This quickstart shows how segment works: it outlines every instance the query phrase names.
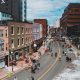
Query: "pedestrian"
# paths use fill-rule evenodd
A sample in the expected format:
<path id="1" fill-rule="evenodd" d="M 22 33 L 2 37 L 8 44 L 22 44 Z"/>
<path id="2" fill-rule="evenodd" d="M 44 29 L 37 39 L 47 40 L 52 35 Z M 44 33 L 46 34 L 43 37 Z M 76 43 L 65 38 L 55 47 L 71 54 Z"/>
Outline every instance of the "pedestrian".
<path id="1" fill-rule="evenodd" d="M 38 62 L 37 64 L 37 68 L 39 71 L 40 67 L 40 62 Z"/>
<path id="2" fill-rule="evenodd" d="M 38 52 L 41 57 L 41 52 L 40 51 Z"/>
<path id="3" fill-rule="evenodd" d="M 15 75 L 14 80 L 18 80 L 16 76 Z"/>
<path id="4" fill-rule="evenodd" d="M 70 60 L 68 56 L 66 56 L 66 62 L 68 62 Z"/>
<path id="5" fill-rule="evenodd" d="M 62 52 L 63 54 L 64 56 L 64 51 Z"/>
<path id="6" fill-rule="evenodd" d="M 51 57 L 53 57 L 53 52 L 51 52 Z"/>
<path id="7" fill-rule="evenodd" d="M 59 61 L 61 61 L 61 56 L 59 56 Z"/>
<path id="8" fill-rule="evenodd" d="M 70 57 L 69 59 L 70 63 L 72 60 Z"/>
<path id="9" fill-rule="evenodd" d="M 31 68 L 31 72 L 34 73 L 35 73 L 35 68 L 34 64 Z"/>
<path id="10" fill-rule="evenodd" d="M 68 55 L 65 51 L 64 54 L 66 57 Z"/>
<path id="11" fill-rule="evenodd" d="M 35 77 L 31 76 L 31 80 L 34 80 L 34 78 Z"/>
<path id="12" fill-rule="evenodd" d="M 57 51 L 55 54 L 55 57 L 57 57 Z"/>

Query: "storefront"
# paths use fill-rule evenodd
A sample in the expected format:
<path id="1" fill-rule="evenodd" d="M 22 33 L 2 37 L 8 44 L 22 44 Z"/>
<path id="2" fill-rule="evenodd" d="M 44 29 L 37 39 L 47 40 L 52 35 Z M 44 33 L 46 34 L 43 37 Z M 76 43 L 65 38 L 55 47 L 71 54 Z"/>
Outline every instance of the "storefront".
<path id="1" fill-rule="evenodd" d="M 4 58 L 2 59 L 0 59 L 0 68 L 4 68 L 5 67 L 5 63 Z"/>
<path id="2" fill-rule="evenodd" d="M 4 54 L 0 54 L 0 68 L 4 68 L 5 66 L 5 58 Z"/>

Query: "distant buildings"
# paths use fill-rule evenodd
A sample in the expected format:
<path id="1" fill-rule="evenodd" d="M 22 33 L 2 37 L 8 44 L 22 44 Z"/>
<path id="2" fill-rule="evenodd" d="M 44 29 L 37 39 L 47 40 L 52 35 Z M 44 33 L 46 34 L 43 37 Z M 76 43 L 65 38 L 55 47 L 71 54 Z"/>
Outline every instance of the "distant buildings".
<path id="1" fill-rule="evenodd" d="M 60 26 L 60 20 L 59 19 L 55 22 L 54 27 L 55 28 L 59 28 Z"/>

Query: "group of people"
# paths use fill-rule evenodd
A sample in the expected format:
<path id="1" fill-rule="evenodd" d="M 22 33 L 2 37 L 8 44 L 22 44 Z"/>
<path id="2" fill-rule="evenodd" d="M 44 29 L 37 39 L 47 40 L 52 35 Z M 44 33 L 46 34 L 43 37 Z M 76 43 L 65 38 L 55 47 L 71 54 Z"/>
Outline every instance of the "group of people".
<path id="1" fill-rule="evenodd" d="M 69 57 L 68 58 L 67 52 L 66 54 L 63 50 L 63 53 L 66 57 L 66 62 L 71 62 L 72 59 Z"/>
<path id="2" fill-rule="evenodd" d="M 34 63 L 33 61 L 33 66 L 31 68 L 31 72 L 34 73 L 35 73 L 35 71 L 40 69 L 40 62 L 39 61 L 35 61 Z"/>

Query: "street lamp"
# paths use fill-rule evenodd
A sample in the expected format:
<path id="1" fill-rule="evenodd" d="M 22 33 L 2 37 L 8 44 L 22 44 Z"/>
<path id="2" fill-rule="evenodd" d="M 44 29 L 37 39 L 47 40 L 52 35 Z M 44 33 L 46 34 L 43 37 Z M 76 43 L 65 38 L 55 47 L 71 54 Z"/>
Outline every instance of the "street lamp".
<path id="1" fill-rule="evenodd" d="M 13 71 L 13 52 L 11 52 L 12 56 L 12 73 Z"/>
<path id="2" fill-rule="evenodd" d="M 9 56 L 10 54 L 12 58 L 11 62 L 12 66 L 12 73 L 13 71 L 13 52 L 10 48 L 9 52 Z"/>
<path id="3" fill-rule="evenodd" d="M 37 51 L 37 44 L 35 43 L 32 45 L 34 46 L 34 50 Z"/>

